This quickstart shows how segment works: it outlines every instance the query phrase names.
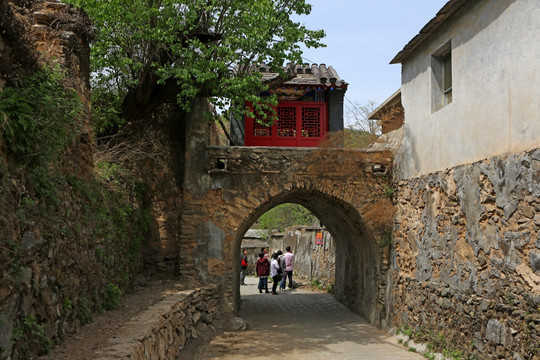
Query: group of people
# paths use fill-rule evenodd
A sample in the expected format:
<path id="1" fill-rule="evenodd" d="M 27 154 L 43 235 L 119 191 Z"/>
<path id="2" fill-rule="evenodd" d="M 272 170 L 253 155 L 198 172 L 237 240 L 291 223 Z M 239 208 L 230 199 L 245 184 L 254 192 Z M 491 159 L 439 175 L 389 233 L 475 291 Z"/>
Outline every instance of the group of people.
<path id="1" fill-rule="evenodd" d="M 271 260 L 267 259 L 266 248 L 262 248 L 256 264 L 256 272 L 259 279 L 258 287 L 259 293 L 265 292 L 269 294 L 268 285 L 268 277 L 272 278 L 273 284 L 271 293 L 278 296 L 277 287 L 279 283 L 279 290 L 281 291 L 285 290 L 287 277 L 289 281 L 288 288 L 293 289 L 293 273 L 294 255 L 291 251 L 291 247 L 287 245 L 285 254 L 280 250 L 271 255 Z M 247 251 L 244 250 L 241 261 L 241 269 L 240 276 L 241 284 L 243 285 L 248 264 L 247 261 Z"/>

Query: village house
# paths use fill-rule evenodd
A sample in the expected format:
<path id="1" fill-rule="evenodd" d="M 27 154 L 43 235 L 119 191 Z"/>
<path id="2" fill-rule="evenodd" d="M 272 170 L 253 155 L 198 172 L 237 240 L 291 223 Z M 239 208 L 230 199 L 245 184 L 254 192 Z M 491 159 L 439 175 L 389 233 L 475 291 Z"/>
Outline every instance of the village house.
<path id="1" fill-rule="evenodd" d="M 402 84 L 400 94 L 405 113 L 405 124 L 403 142 L 396 159 L 399 164 L 397 175 L 401 178 L 408 178 L 425 174 L 462 164 L 471 163 L 491 156 L 530 150 L 540 146 L 540 60 L 540 8 L 537 0 L 504 0 L 474 1 L 454 0 L 448 2 L 438 13 L 392 60 L 392 64 L 402 64 Z"/>
<path id="2" fill-rule="evenodd" d="M 401 103 L 404 110 L 404 125 L 386 135 L 394 153 L 394 176 L 396 192 L 396 209 L 394 235 L 395 269 L 393 322 L 399 326 L 404 324 L 415 332 L 443 334 L 448 344 L 478 358 L 537 359 L 540 352 L 538 325 L 529 320 L 537 317 L 540 299 L 540 120 L 540 4 L 537 0 L 450 0 L 390 62 L 402 65 L 402 82 L 398 100 L 395 93 L 384 105 Z M 380 113 L 371 115 L 380 118 Z"/>
<path id="3" fill-rule="evenodd" d="M 404 113 L 402 104 L 401 99 L 401 89 L 399 89 L 375 109 L 372 113 L 368 115 L 368 119 L 374 121 L 379 121 L 381 126 L 381 132 L 383 135 L 400 128 L 403 124 L 404 120 Z"/>
<path id="4" fill-rule="evenodd" d="M 294 71 L 295 77 L 276 86 L 272 87 L 261 96 L 277 95 L 278 105 L 276 109 L 278 119 L 270 126 L 266 125 L 271 119 L 243 117 L 233 117 L 231 124 L 231 133 L 235 145 L 256 146 L 301 147 L 316 147 L 330 133 L 340 132 L 344 129 L 343 112 L 344 97 L 348 84 L 344 80 L 340 79 L 333 67 L 322 64 L 305 64 L 289 65 L 283 69 L 287 72 Z M 265 65 L 261 65 L 259 69 L 264 83 L 275 83 L 279 77 L 278 73 L 272 71 Z M 248 102 L 246 107 L 253 107 Z"/>

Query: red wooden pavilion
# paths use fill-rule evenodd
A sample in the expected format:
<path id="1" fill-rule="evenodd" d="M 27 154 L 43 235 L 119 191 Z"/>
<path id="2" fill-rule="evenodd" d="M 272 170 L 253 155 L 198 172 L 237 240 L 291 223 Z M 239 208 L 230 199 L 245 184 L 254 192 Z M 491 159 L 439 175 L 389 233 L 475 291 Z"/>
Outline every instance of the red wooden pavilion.
<path id="1" fill-rule="evenodd" d="M 341 80 L 333 67 L 327 67 L 323 64 L 304 65 L 295 65 L 296 77 L 291 80 L 269 90 L 269 92 L 278 95 L 278 105 L 276 110 L 278 119 L 270 125 L 271 120 L 261 118 L 251 118 L 246 116 L 244 125 L 244 129 L 235 129 L 233 124 L 231 130 L 237 141 L 242 140 L 245 146 L 311 147 L 317 147 L 328 133 L 343 130 L 343 98 L 348 85 L 345 81 Z M 271 82 L 278 77 L 278 73 L 270 72 L 266 66 L 261 66 L 260 70 L 263 76 L 263 81 Z M 244 138 L 238 140 L 238 133 L 244 133 Z"/>

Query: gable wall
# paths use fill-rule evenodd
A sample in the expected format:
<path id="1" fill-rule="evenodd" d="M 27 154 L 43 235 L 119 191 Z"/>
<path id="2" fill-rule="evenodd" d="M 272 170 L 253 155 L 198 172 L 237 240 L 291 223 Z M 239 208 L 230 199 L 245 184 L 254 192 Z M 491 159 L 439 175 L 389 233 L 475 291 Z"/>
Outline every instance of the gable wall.
<path id="1" fill-rule="evenodd" d="M 396 157 L 396 174 L 398 178 L 405 179 L 430 173 L 461 164 L 471 163 L 492 156 L 529 150 L 540 146 L 540 122 L 538 118 L 540 111 L 540 3 L 535 0 L 492 0 L 479 2 L 465 8 L 453 23 L 442 28 L 439 33 L 416 51 L 415 55 L 402 63 L 402 96 L 406 119 L 403 145 Z M 452 46 L 453 102 L 432 113 L 432 84 L 431 55 L 450 40 Z"/>

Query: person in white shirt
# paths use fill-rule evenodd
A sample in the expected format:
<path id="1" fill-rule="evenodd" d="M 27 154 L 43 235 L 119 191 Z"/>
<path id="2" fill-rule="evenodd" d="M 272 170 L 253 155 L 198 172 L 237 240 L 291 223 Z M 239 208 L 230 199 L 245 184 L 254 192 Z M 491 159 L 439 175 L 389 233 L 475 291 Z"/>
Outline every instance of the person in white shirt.
<path id="1" fill-rule="evenodd" d="M 277 294 L 276 289 L 281 277 L 279 274 L 280 267 L 277 259 L 278 257 L 277 253 L 273 253 L 272 255 L 272 259 L 270 269 L 270 276 L 272 277 L 273 281 L 272 291 L 272 295 L 279 295 Z"/>

